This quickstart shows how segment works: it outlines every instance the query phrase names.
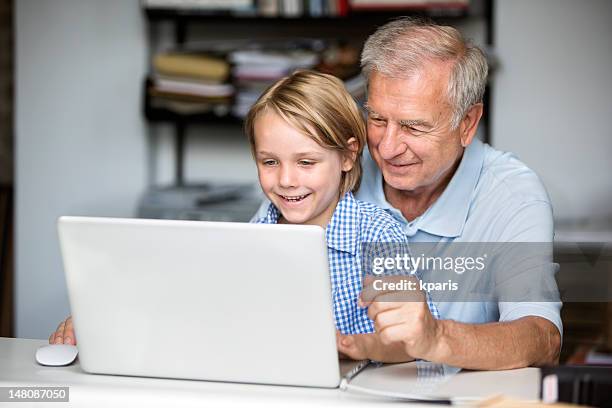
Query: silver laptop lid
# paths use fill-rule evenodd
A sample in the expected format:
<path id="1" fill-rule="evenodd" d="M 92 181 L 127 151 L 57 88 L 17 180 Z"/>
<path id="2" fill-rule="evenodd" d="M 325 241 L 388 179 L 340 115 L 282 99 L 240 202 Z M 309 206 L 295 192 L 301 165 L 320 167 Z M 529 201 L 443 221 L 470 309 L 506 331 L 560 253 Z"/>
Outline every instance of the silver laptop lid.
<path id="1" fill-rule="evenodd" d="M 85 371 L 93 373 L 327 387 L 336 387 L 340 380 L 324 230 L 316 226 L 270 225 L 232 223 L 79 217 L 61 217 L 58 226 L 70 303 L 78 342 L 80 363 Z"/>

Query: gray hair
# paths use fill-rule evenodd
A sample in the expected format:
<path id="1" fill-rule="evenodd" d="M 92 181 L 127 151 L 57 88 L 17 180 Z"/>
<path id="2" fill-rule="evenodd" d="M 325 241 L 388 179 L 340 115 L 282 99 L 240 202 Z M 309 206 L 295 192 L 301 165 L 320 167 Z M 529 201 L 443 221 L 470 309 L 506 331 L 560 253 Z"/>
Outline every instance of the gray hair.
<path id="1" fill-rule="evenodd" d="M 452 27 L 433 24 L 420 19 L 405 17 L 390 22 L 381 27 L 367 39 L 362 52 L 361 63 L 364 75 L 368 78 L 374 70 L 385 76 L 397 78 L 407 78 L 419 70 L 425 67 L 428 61 L 454 61 L 447 89 L 448 102 L 453 106 L 452 128 L 456 129 L 472 105 L 482 102 L 487 79 L 488 67 L 484 53 L 477 47 L 466 41 L 458 30 Z"/>

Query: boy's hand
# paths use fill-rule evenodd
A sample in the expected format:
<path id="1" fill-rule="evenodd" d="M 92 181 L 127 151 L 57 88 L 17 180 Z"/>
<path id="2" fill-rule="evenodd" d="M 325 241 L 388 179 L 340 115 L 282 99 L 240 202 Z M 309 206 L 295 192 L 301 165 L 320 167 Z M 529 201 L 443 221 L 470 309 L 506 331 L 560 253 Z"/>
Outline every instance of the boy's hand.
<path id="1" fill-rule="evenodd" d="M 369 358 L 368 347 L 369 340 L 366 336 L 371 336 L 375 333 L 366 334 L 344 335 L 338 331 L 336 332 L 337 346 L 341 358 L 346 358 L 356 360 L 362 360 Z"/>
<path id="2" fill-rule="evenodd" d="M 411 361 L 415 359 L 406 353 L 403 343 L 399 342 L 388 344 L 383 344 L 378 333 L 373 333 L 349 335 L 344 335 L 337 331 L 337 342 L 339 354 L 353 360 L 361 360 L 368 359 L 381 362 L 392 363 L 397 363 Z"/>
<path id="3" fill-rule="evenodd" d="M 71 316 L 69 316 L 59 324 L 55 332 L 50 335 L 49 340 L 49 344 L 67 344 L 76 345 L 76 339 L 75 335 Z"/>

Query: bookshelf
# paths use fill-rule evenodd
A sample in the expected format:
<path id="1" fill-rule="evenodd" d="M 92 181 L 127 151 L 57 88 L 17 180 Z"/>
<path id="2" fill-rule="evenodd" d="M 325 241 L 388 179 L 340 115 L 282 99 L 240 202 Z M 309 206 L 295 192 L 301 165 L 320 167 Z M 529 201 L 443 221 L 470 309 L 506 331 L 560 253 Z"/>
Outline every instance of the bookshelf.
<path id="1" fill-rule="evenodd" d="M 478 19 L 484 24 L 485 38 L 488 48 L 493 46 L 493 0 L 472 0 L 467 8 L 461 3 L 440 3 L 417 7 L 370 8 L 350 10 L 344 15 L 327 15 L 314 17 L 307 15 L 291 16 L 262 16 L 253 11 L 233 11 L 229 10 L 217 11 L 183 8 L 143 8 L 144 15 L 148 23 L 150 39 L 155 39 L 153 33 L 160 24 L 171 28 L 173 46 L 178 50 L 184 49 L 192 40 L 213 40 L 210 33 L 211 27 L 218 27 L 226 31 L 240 32 L 245 39 L 260 29 L 271 29 L 275 32 L 300 32 L 305 37 L 315 37 L 327 32 L 336 33 L 344 31 L 353 39 L 357 37 L 363 40 L 379 26 L 394 18 L 407 15 L 428 17 L 439 23 L 454 25 L 469 19 Z M 242 125 L 242 119 L 231 114 L 220 116 L 210 113 L 182 114 L 158 107 L 152 106 L 148 88 L 150 84 L 150 77 L 143 81 L 142 103 L 144 116 L 149 123 L 154 124 L 164 123 L 172 125 L 174 130 L 174 174 L 175 186 L 185 186 L 184 174 L 186 129 L 192 125 L 221 124 L 237 126 Z M 486 142 L 490 141 L 489 131 L 490 127 L 489 116 L 486 112 L 483 118 L 484 138 Z M 490 109 L 491 89 L 489 85 L 485 97 L 485 112 Z M 209 29 L 204 39 L 197 29 L 203 27 Z"/>

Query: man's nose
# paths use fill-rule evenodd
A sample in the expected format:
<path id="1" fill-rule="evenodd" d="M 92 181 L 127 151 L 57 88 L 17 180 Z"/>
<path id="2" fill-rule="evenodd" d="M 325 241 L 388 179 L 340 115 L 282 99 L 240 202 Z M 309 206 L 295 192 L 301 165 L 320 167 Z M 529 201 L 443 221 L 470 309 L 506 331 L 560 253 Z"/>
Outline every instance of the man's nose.
<path id="1" fill-rule="evenodd" d="M 281 187 L 287 188 L 291 187 L 295 187 L 297 184 L 296 177 L 297 179 L 296 170 L 292 166 L 288 165 L 283 165 L 285 166 L 281 166 L 280 172 L 279 183 Z"/>
<path id="2" fill-rule="evenodd" d="M 405 152 L 406 146 L 400 139 L 398 134 L 399 126 L 394 123 L 389 123 L 386 127 L 383 135 L 378 146 L 378 150 L 382 158 L 386 160 L 389 160 Z"/>

